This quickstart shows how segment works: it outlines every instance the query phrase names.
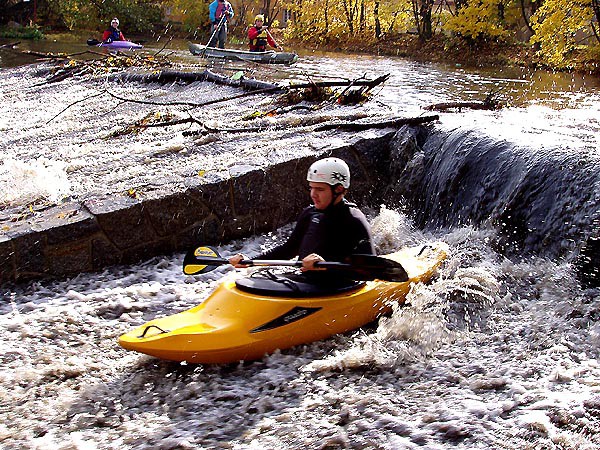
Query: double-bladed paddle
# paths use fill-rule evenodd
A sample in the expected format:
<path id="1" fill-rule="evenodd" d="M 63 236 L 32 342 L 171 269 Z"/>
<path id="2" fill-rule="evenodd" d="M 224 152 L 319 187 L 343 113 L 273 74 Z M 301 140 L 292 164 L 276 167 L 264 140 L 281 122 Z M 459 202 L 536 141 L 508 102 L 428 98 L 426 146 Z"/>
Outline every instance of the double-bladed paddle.
<path id="1" fill-rule="evenodd" d="M 347 262 L 316 262 L 315 267 L 336 271 L 356 280 L 372 280 L 377 279 L 396 282 L 404 282 L 408 280 L 408 275 L 400 263 L 387 258 L 371 255 L 356 254 L 349 257 Z M 213 247 L 202 246 L 191 250 L 185 255 L 183 265 L 183 272 L 188 275 L 202 274 L 214 270 L 219 266 L 229 264 L 229 260 L 221 257 Z M 302 261 L 276 260 L 242 260 L 239 264 L 250 266 L 279 266 L 302 267 Z"/>

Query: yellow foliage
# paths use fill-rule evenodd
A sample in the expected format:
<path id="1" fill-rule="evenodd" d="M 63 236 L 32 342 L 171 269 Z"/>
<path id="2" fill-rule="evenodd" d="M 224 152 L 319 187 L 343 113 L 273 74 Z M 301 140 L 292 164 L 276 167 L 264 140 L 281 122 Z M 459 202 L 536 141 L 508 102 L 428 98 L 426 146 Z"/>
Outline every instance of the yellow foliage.
<path id="1" fill-rule="evenodd" d="M 169 0 L 164 3 L 170 6 L 172 15 L 182 17 L 184 26 L 188 31 L 192 31 L 198 28 L 209 24 L 208 9 L 208 4 L 211 2 L 202 2 L 195 0 Z"/>
<path id="2" fill-rule="evenodd" d="M 450 18 L 446 24 L 446 29 L 459 34 L 462 36 L 475 40 L 479 38 L 502 38 L 507 36 L 508 32 L 504 28 L 499 15 L 499 6 L 500 0 L 481 0 L 474 1 L 459 9 L 457 15 Z"/>
<path id="3" fill-rule="evenodd" d="M 570 53 L 575 49 L 582 36 L 591 34 L 590 25 L 593 13 L 590 3 L 570 0 L 545 0 L 531 19 L 532 27 L 536 31 L 530 42 L 539 44 L 540 48 L 539 52 L 543 59 L 550 65 L 557 68 L 568 68 L 571 63 L 569 57 Z"/>
<path id="4" fill-rule="evenodd" d="M 346 40 L 350 34 L 364 42 L 370 42 L 375 40 L 375 28 L 374 1 L 364 2 L 364 19 L 361 24 L 361 15 L 357 13 L 361 4 L 359 0 L 304 0 L 300 3 L 288 4 L 284 6 L 294 13 L 294 22 L 289 21 L 283 35 L 287 38 L 295 39 L 317 44 L 328 41 L 336 41 Z M 383 34 L 403 33 L 411 27 L 412 9 L 411 0 L 389 0 L 380 2 L 378 17 Z M 344 3 L 355 9 L 356 14 L 351 18 L 346 14 Z"/>

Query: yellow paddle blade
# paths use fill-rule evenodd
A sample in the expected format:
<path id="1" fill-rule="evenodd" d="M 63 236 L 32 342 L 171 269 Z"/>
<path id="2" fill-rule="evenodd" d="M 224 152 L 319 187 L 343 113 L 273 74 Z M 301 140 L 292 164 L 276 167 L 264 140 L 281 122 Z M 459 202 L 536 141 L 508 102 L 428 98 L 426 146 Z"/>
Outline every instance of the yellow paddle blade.
<path id="1" fill-rule="evenodd" d="M 212 270 L 218 265 L 224 263 L 219 257 L 219 255 L 215 249 L 207 246 L 201 246 L 189 252 L 186 255 L 184 259 L 183 270 L 184 274 L 189 275 L 194 275 Z M 214 259 L 215 265 L 209 263 L 214 262 L 210 259 Z"/>
<path id="2" fill-rule="evenodd" d="M 197 274 L 203 270 L 208 266 L 205 265 L 185 265 L 183 269 L 184 274 L 188 275 L 192 275 Z"/>

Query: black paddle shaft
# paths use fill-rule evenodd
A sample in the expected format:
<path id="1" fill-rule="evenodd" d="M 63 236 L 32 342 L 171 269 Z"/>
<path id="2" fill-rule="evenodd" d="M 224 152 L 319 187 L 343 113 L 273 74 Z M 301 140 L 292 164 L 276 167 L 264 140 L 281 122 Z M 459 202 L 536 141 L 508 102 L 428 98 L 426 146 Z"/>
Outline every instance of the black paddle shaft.
<path id="1" fill-rule="evenodd" d="M 405 270 L 401 264 L 388 258 L 379 257 L 374 255 L 363 255 L 359 254 L 350 256 L 347 262 L 331 262 L 325 261 L 315 263 L 315 267 L 331 270 L 345 275 L 351 278 L 361 280 L 368 280 L 379 279 L 388 281 L 401 282 L 407 281 L 409 278 Z M 229 264 L 229 260 L 224 258 L 209 256 L 196 256 L 195 250 L 191 250 L 185 257 L 184 261 L 184 272 L 190 274 L 190 272 L 185 270 L 186 266 L 206 266 L 194 273 L 203 273 L 214 269 L 219 266 Z M 276 260 L 242 260 L 239 264 L 250 266 L 277 266 L 302 267 L 302 261 Z"/>

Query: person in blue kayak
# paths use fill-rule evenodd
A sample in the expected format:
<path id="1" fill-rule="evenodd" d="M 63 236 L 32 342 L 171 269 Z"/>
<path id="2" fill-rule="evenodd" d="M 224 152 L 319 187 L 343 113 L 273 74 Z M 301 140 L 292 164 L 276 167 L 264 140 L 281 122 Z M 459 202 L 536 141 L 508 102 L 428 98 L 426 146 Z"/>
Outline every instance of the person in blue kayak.
<path id="1" fill-rule="evenodd" d="M 123 34 L 119 29 L 119 22 L 118 18 L 113 18 L 108 29 L 104 31 L 102 39 L 103 43 L 110 43 L 114 41 L 124 41 L 126 40 Z"/>
<path id="2" fill-rule="evenodd" d="M 227 21 L 235 15 L 231 4 L 226 0 L 214 0 L 209 6 L 209 19 L 212 24 L 213 35 L 208 43 L 208 47 L 215 47 L 215 45 L 218 41 L 218 48 L 224 49 L 227 36 Z"/>
<path id="3" fill-rule="evenodd" d="M 249 49 L 252 52 L 265 52 L 268 44 L 269 45 L 274 48 L 280 48 L 269 32 L 266 26 L 263 26 L 264 20 L 264 16 L 260 14 L 255 17 L 255 24 L 248 29 Z"/>
<path id="4" fill-rule="evenodd" d="M 320 261 L 337 261 L 342 262 L 351 255 L 356 254 L 376 255 L 372 240 L 370 227 L 364 215 L 357 206 L 344 198 L 350 186 L 350 171 L 346 162 L 338 158 L 329 157 L 317 161 L 310 166 L 307 175 L 312 205 L 304 209 L 299 216 L 295 228 L 286 242 L 260 255 L 255 259 L 291 259 L 297 257 L 303 262 L 302 271 L 320 270 L 314 264 Z M 229 262 L 237 268 L 248 267 L 240 264 L 241 259 L 247 259 L 242 253 L 229 257 Z"/>

